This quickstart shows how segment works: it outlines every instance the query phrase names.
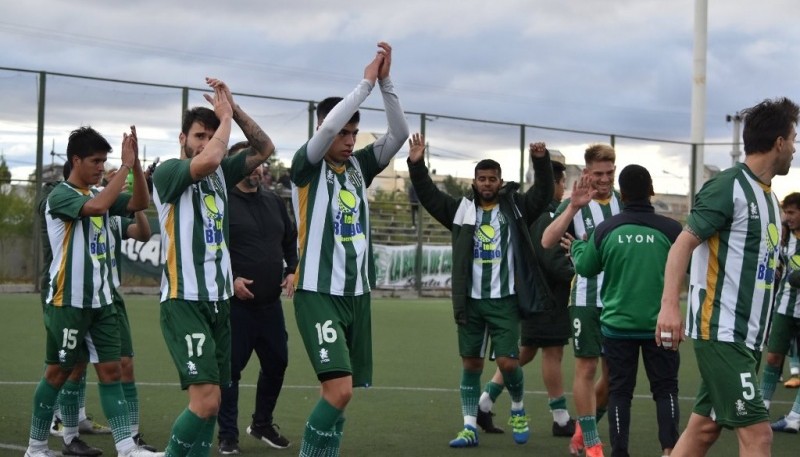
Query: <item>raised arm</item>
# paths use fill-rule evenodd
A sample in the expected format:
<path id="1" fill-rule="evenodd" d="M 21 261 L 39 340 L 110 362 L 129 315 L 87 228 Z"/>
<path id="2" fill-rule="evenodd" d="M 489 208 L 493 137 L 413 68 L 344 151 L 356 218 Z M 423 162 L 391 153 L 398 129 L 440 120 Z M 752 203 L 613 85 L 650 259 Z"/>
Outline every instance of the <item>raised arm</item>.
<path id="1" fill-rule="evenodd" d="M 541 243 L 544 248 L 550 248 L 557 245 L 568 229 L 573 218 L 581 208 L 589 203 L 597 192 L 596 190 L 591 188 L 590 182 L 590 178 L 584 174 L 579 181 L 574 184 L 569 203 L 562 213 L 558 215 L 543 233 Z"/>
<path id="2" fill-rule="evenodd" d="M 134 215 L 134 223 L 128 226 L 126 233 L 126 237 L 139 241 L 145 242 L 149 240 L 151 236 L 151 230 L 148 219 L 143 211 L 137 211 Z"/>
<path id="3" fill-rule="evenodd" d="M 380 66 L 378 78 L 387 118 L 388 127 L 386 134 L 376 140 L 373 146 L 374 152 L 379 165 L 382 168 L 388 165 L 393 156 L 400 150 L 409 135 L 409 128 L 403 111 L 398 98 L 394 91 L 394 87 L 389 75 L 391 66 L 392 48 L 388 43 L 381 42 L 377 45 L 385 52 L 383 62 Z"/>
<path id="4" fill-rule="evenodd" d="M 224 82 L 217 79 L 209 79 L 209 83 L 212 87 L 219 86 L 226 97 L 232 109 L 232 118 L 240 128 L 249 143 L 250 147 L 247 151 L 247 157 L 245 161 L 245 175 L 249 174 L 258 166 L 265 162 L 275 152 L 275 146 L 269 137 L 262 129 L 234 100 L 231 92 L 229 88 Z"/>
<path id="5" fill-rule="evenodd" d="M 329 112 L 308 142 L 306 150 L 307 157 L 309 164 L 317 164 L 322 160 L 333 142 L 335 136 L 338 135 L 373 89 L 377 79 L 379 69 L 384 57 L 382 48 L 365 68 L 364 78 L 351 93 L 346 96 Z"/>
<path id="6" fill-rule="evenodd" d="M 423 135 L 416 133 L 409 140 L 410 149 L 407 162 L 409 169 L 409 174 L 420 203 L 433 217 L 449 230 L 452 230 L 453 220 L 460 201 L 443 192 L 434 184 L 429 175 L 423 159 L 425 147 L 425 140 Z"/>
<path id="7" fill-rule="evenodd" d="M 150 194 L 148 188 L 147 181 L 138 156 L 138 138 L 135 126 L 131 125 L 131 133 L 128 147 L 135 149 L 135 159 L 133 167 L 133 183 L 132 196 L 127 205 L 127 210 L 133 212 L 145 210 L 149 206 L 150 198 Z"/>
<path id="8" fill-rule="evenodd" d="M 533 163 L 534 173 L 534 184 L 525 194 L 525 216 L 527 224 L 530 225 L 547 209 L 553 198 L 554 188 L 554 179 L 549 154 L 544 143 L 538 142 L 529 144 L 529 152 Z"/>
<path id="9" fill-rule="evenodd" d="M 197 181 L 215 172 L 224 158 L 227 154 L 227 149 L 231 131 L 232 108 L 229 100 L 224 91 L 225 86 L 214 82 L 218 80 L 210 78 L 206 78 L 206 83 L 214 89 L 213 98 L 207 94 L 203 94 L 204 98 L 213 105 L 215 114 L 221 123 L 201 152 L 197 153 L 191 160 L 189 170 L 192 181 Z"/>
<path id="10" fill-rule="evenodd" d="M 98 216 L 106 213 L 118 199 L 125 185 L 127 174 L 127 170 L 125 173 L 118 172 L 97 195 L 86 202 L 81 208 L 80 216 Z M 138 156 L 138 145 L 134 126 L 131 126 L 131 134 L 123 133 L 123 138 L 121 154 L 122 165 L 120 166 L 120 172 L 124 166 L 129 170 L 134 170 L 134 177 L 136 177 L 135 169 L 138 165 L 139 174 L 143 177 L 139 163 Z M 145 182 L 144 187 L 144 204 L 141 203 L 143 193 L 139 191 L 138 201 L 134 202 L 135 196 L 129 201 L 128 206 L 130 211 L 145 209 L 149 201 L 149 197 Z M 140 188 L 135 185 L 134 191 Z"/>

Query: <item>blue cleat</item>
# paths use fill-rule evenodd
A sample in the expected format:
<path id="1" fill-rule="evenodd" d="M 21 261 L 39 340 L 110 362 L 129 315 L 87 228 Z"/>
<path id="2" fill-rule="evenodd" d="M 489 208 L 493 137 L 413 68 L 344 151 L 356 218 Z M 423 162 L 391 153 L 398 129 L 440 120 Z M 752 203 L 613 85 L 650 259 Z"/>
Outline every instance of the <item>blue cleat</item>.
<path id="1" fill-rule="evenodd" d="M 770 426 L 773 431 L 777 431 L 795 434 L 797 434 L 800 429 L 800 420 L 788 420 L 784 415 L 780 420 L 773 422 Z"/>
<path id="2" fill-rule="evenodd" d="M 512 434 L 514 441 L 518 444 L 526 444 L 530 435 L 530 429 L 528 424 L 529 418 L 525 413 L 524 409 L 522 410 L 512 410 L 510 419 L 509 419 L 508 423 L 512 428 Z"/>
<path id="3" fill-rule="evenodd" d="M 474 447 L 478 446 L 478 436 L 477 429 L 469 425 L 465 425 L 464 429 L 458 433 L 457 437 L 449 442 L 449 446 L 453 448 L 459 448 Z"/>

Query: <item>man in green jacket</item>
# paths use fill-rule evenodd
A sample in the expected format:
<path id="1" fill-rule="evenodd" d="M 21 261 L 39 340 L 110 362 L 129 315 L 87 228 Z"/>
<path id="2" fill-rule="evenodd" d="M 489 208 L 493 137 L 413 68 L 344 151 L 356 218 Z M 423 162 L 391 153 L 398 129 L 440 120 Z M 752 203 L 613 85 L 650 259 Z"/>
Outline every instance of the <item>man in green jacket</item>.
<path id="1" fill-rule="evenodd" d="M 528 315 L 539 307 L 546 307 L 550 293 L 538 267 L 528 229 L 531 223 L 545 211 L 553 196 L 553 179 L 549 156 L 544 143 L 531 144 L 530 149 L 535 171 L 535 185 L 524 194 L 518 192 L 518 184 L 511 182 L 503 185 L 500 164 L 488 158 L 476 164 L 473 185 L 474 197 L 454 198 L 440 191 L 432 181 L 423 162 L 425 143 L 422 135 L 414 134 L 409 142 L 411 146 L 408 161 L 410 176 L 420 202 L 433 217 L 452 232 L 452 297 L 463 369 L 460 389 L 464 428 L 449 445 L 457 448 L 478 446 L 478 439 L 476 427 L 481 375 L 488 338 L 493 341 L 497 363 L 512 399 L 510 423 L 515 443 L 526 444 L 530 433 L 523 403 L 523 375 L 519 363 L 519 329 L 520 315 Z"/>
<path id="2" fill-rule="evenodd" d="M 547 211 L 537 218 L 530 231 L 537 260 L 553 296 L 553 308 L 521 321 L 521 333 L 519 362 L 522 367 L 532 361 L 541 347 L 541 364 L 542 377 L 548 396 L 548 404 L 553 417 L 552 435 L 559 437 L 572 437 L 575 432 L 575 420 L 570 417 L 564 393 L 562 367 L 564 346 L 568 344 L 572 332 L 568 306 L 572 280 L 574 276 L 574 268 L 564 248 L 559 245 L 546 249 L 538 242 L 547 226 L 552 222 L 554 213 L 562 200 L 566 186 L 565 165 L 557 161 L 552 161 L 554 180 L 554 197 Z M 492 378 L 486 385 L 480 398 L 477 423 L 486 433 L 503 433 L 503 430 L 494 425 L 491 411 L 496 400 L 504 388 L 502 374 L 498 368 Z"/>
<path id="3" fill-rule="evenodd" d="M 608 416 L 612 456 L 628 456 L 631 401 L 636 382 L 640 348 L 656 407 L 660 443 L 664 455 L 669 455 L 678 438 L 679 411 L 678 406 L 678 381 L 679 353 L 658 346 L 653 336 L 659 311 L 667 255 L 671 246 L 681 231 L 681 225 L 672 219 L 656 214 L 649 198 L 654 195 L 651 176 L 643 166 L 629 165 L 620 173 L 619 180 L 621 196 L 624 205 L 623 212 L 601 222 L 587 241 L 577 240 L 570 244 L 576 273 L 589 278 L 604 272 L 601 296 L 604 305 L 600 318 L 603 346 L 609 373 L 609 395 Z"/>

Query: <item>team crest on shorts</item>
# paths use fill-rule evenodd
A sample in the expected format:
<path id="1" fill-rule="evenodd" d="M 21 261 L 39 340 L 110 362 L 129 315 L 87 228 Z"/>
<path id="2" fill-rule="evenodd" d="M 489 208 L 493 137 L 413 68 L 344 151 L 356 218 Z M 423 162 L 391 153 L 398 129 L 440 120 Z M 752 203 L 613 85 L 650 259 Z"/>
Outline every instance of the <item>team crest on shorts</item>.
<path id="1" fill-rule="evenodd" d="M 738 416 L 746 416 L 747 412 L 745 404 L 741 399 L 738 399 L 735 403 L 736 411 Z"/>
<path id="2" fill-rule="evenodd" d="M 63 349 L 58 352 L 58 357 L 60 362 L 62 363 L 66 362 L 66 358 L 67 354 L 65 350 L 64 351 Z"/>
<path id="3" fill-rule="evenodd" d="M 188 375 L 192 376 L 196 376 L 198 374 L 196 365 L 193 361 L 188 361 L 187 364 L 187 371 Z"/>
<path id="4" fill-rule="evenodd" d="M 321 348 L 319 352 L 320 360 L 321 363 L 326 363 L 330 362 L 328 350 L 324 348 Z"/>

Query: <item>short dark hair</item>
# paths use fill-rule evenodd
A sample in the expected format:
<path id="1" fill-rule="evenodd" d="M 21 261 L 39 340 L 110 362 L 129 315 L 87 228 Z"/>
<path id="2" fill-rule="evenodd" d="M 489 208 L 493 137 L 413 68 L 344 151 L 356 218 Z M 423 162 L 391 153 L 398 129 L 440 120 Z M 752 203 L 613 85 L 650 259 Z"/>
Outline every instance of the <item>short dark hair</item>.
<path id="1" fill-rule="evenodd" d="M 71 172 L 72 166 L 70 162 L 71 161 L 66 161 L 64 164 L 62 171 L 62 175 L 64 180 L 68 180 L 69 177 Z"/>
<path id="2" fill-rule="evenodd" d="M 197 122 L 204 126 L 205 128 L 209 128 L 215 130 L 219 127 L 220 122 L 213 110 L 205 107 L 195 107 L 186 111 L 183 117 L 181 131 L 184 135 L 188 134 L 193 124 Z"/>
<path id="3" fill-rule="evenodd" d="M 250 145 L 249 141 L 244 140 L 246 141 L 240 141 L 236 143 L 229 147 L 228 151 L 228 155 L 229 157 L 233 157 L 244 149 L 250 146 Z"/>
<path id="4" fill-rule="evenodd" d="M 742 112 L 744 121 L 743 130 L 743 137 L 745 155 L 768 152 L 772 149 L 778 137 L 788 139 L 792 126 L 797 124 L 800 107 L 789 99 L 785 97 L 773 99 L 767 99 L 756 105 L 746 109 Z"/>
<path id="5" fill-rule="evenodd" d="M 319 124 L 323 123 L 322 122 L 329 113 L 339 102 L 344 99 L 341 97 L 328 97 L 317 104 L 316 111 L 318 123 Z M 360 123 L 360 112 L 356 111 L 348 122 L 348 124 L 356 123 Z"/>
<path id="6" fill-rule="evenodd" d="M 620 191 L 625 201 L 639 201 L 648 200 L 653 191 L 653 184 L 651 176 L 647 169 L 639 165 L 633 164 L 625 167 L 619 175 L 618 181 L 620 186 Z"/>
<path id="7" fill-rule="evenodd" d="M 96 153 L 108 153 L 112 151 L 112 148 L 108 142 L 99 132 L 88 126 L 84 126 L 72 131 L 69 136 L 67 148 L 67 160 L 71 164 L 74 157 L 78 157 L 82 159 L 90 156 Z"/>
<path id="8" fill-rule="evenodd" d="M 553 172 L 554 182 L 559 182 L 563 178 L 565 174 L 566 166 L 560 162 L 556 161 L 551 161 L 552 168 Z"/>
<path id="9" fill-rule="evenodd" d="M 782 209 L 784 209 L 788 206 L 794 206 L 800 210 L 800 193 L 794 192 L 787 195 L 783 200 L 781 204 Z"/>
<path id="10" fill-rule="evenodd" d="M 476 164 L 475 169 L 475 175 L 480 170 L 497 170 L 499 177 L 502 173 L 501 167 L 499 163 L 491 159 L 483 159 Z"/>

